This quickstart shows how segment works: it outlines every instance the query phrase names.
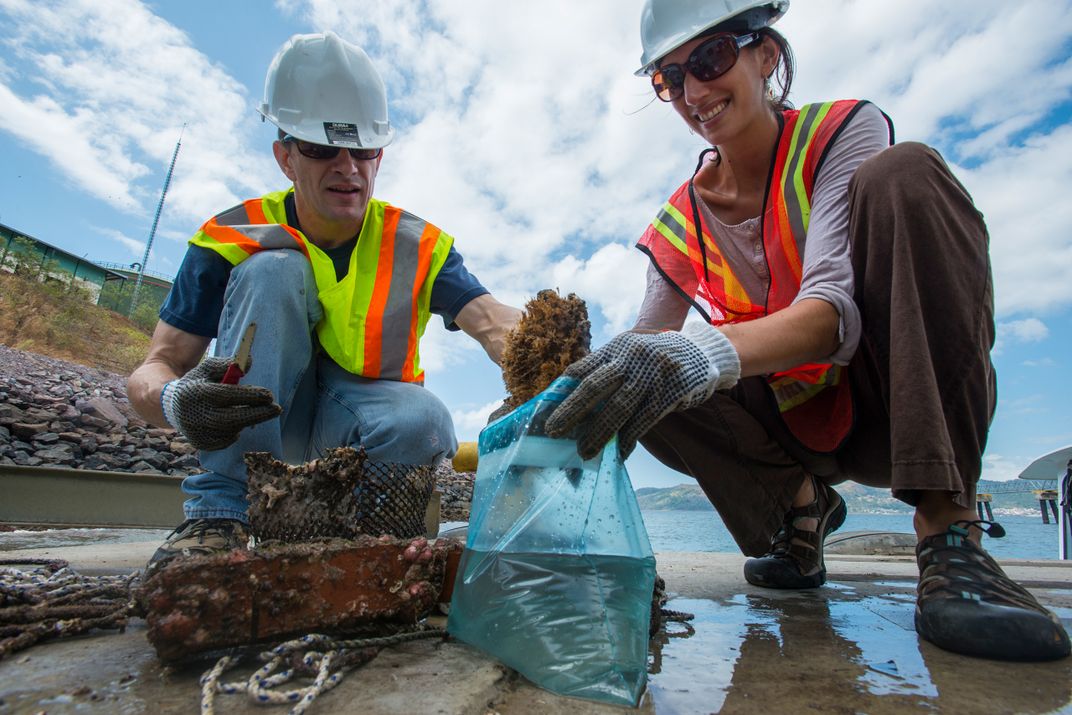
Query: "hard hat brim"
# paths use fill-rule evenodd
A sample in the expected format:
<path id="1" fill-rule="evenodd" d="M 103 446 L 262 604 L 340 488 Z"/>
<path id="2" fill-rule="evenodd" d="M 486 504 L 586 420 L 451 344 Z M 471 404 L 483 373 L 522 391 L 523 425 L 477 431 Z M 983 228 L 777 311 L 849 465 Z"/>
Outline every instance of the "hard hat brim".
<path id="1" fill-rule="evenodd" d="M 646 49 L 641 56 L 642 66 L 634 72 L 634 76 L 643 77 L 650 76 L 659 61 L 683 45 L 699 37 L 720 25 L 745 15 L 752 13 L 746 30 L 752 32 L 773 24 L 785 14 L 789 5 L 789 0 L 756 0 L 735 9 L 732 13 L 716 16 L 709 22 L 696 25 L 663 40 L 649 53 Z M 758 9 L 768 7 L 771 11 L 766 15 L 754 13 Z"/>

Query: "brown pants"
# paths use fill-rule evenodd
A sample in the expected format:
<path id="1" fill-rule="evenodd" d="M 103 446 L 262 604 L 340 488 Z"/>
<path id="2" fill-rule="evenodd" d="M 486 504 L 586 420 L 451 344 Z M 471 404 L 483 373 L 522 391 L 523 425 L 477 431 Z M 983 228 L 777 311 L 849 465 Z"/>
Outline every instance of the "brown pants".
<path id="1" fill-rule="evenodd" d="M 856 300 L 862 316 L 864 334 L 848 369 L 855 409 L 854 430 L 836 454 L 818 454 L 803 447 L 785 428 L 763 378 L 748 378 L 696 408 L 668 415 L 640 440 L 659 461 L 696 479 L 747 556 L 765 554 L 807 472 L 832 485 L 845 480 L 891 488 L 894 496 L 914 506 L 925 489 L 952 492 L 957 505 L 973 508 L 984 448 L 996 401 L 995 372 L 988 356 L 994 340 L 992 285 L 986 227 L 972 200 L 936 151 L 918 143 L 901 143 L 862 163 L 850 186 L 850 236 Z"/>

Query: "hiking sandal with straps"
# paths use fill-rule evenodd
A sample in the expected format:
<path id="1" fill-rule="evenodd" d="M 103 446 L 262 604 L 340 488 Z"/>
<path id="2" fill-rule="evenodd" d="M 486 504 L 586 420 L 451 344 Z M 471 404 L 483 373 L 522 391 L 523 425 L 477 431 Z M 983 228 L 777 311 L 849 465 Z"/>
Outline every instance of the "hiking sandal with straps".
<path id="1" fill-rule="evenodd" d="M 816 497 L 810 505 L 790 509 L 785 516 L 782 526 L 772 539 L 770 551 L 762 557 L 747 560 L 744 567 L 745 578 L 750 584 L 769 588 L 788 589 L 817 588 L 827 581 L 823 552 L 823 545 L 827 536 L 843 525 L 847 512 L 844 501 L 836 491 L 812 476 Z"/>
<path id="2" fill-rule="evenodd" d="M 967 655 L 1001 660 L 1024 661 L 1051 660 L 1068 656 L 1070 652 L 1070 639 L 1059 619 L 1042 605 L 1023 587 L 1009 578 L 990 555 L 968 538 L 969 530 L 973 526 L 996 538 L 1004 536 L 1005 530 L 995 522 L 962 520 L 956 522 L 944 533 L 926 537 L 917 546 L 917 560 L 920 572 L 914 624 L 920 637 L 946 650 Z"/>

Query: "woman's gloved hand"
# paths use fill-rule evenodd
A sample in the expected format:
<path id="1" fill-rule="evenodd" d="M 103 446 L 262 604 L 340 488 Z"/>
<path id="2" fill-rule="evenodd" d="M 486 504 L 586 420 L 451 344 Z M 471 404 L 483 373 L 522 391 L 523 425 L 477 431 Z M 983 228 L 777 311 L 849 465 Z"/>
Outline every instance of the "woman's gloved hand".
<path id="1" fill-rule="evenodd" d="M 241 430 L 280 415 L 282 409 L 274 400 L 272 392 L 266 388 L 257 386 L 219 383 L 232 360 L 210 356 L 181 378 L 166 383 L 161 393 L 161 404 L 166 420 L 198 450 L 218 450 L 229 446 L 236 441 Z"/>
<path id="2" fill-rule="evenodd" d="M 621 333 L 604 346 L 571 365 L 564 374 L 579 380 L 579 384 L 548 419 L 546 427 L 551 436 L 563 436 L 579 426 L 578 452 L 585 460 L 594 457 L 616 432 L 619 436 L 619 448 L 623 459 L 632 452 L 638 439 L 667 414 L 698 405 L 710 398 L 716 390 L 732 387 L 740 377 L 740 362 L 735 348 L 723 333 L 709 324 L 687 324 L 683 330 L 649 334 L 632 332 Z"/>

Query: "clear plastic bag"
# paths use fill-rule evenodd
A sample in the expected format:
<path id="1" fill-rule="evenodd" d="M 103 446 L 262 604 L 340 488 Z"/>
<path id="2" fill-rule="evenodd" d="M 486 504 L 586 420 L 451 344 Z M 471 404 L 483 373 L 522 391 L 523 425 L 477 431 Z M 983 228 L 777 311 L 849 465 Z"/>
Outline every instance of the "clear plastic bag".
<path id="1" fill-rule="evenodd" d="M 537 685 L 558 694 L 635 707 L 645 686 L 649 621 L 655 574 L 654 556 L 627 473 L 613 439 L 596 458 L 585 461 L 577 454 L 575 440 L 548 438 L 543 431 L 547 417 L 577 383 L 560 377 L 547 390 L 486 428 L 480 435 L 478 466 L 467 541 L 452 598 L 447 630 L 455 637 L 486 652 L 516 670 Z"/>

